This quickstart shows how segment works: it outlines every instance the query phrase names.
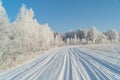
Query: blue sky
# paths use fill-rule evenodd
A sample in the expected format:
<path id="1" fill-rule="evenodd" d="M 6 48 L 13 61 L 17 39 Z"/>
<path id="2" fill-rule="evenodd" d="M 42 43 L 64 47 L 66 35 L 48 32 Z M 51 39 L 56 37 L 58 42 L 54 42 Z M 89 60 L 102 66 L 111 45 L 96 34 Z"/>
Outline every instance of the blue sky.
<path id="1" fill-rule="evenodd" d="M 89 28 L 93 26 L 94 26 L 101 31 L 105 31 L 111 29 L 115 29 L 119 31 L 120 33 L 120 0 L 3 0 L 3 5 L 7 11 L 9 17 L 11 21 L 14 21 L 16 17 L 19 10 L 23 3 L 25 4 L 27 8 L 32 8 L 35 14 L 35 17 L 41 25 L 42 24 L 48 23 L 51 28 L 56 32 L 64 32 L 68 31 L 72 29 L 74 30 L 79 29 L 84 29 Z"/>

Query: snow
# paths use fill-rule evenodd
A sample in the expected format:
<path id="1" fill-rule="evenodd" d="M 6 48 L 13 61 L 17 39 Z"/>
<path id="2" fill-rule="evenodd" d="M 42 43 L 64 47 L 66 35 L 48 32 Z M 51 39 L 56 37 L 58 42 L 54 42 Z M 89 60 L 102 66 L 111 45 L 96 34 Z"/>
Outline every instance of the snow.
<path id="1" fill-rule="evenodd" d="M 70 46 L 62 47 L 52 51 L 45 53 L 47 54 L 42 55 L 35 59 L 27 63 L 13 69 L 6 71 L 0 73 L 0 80 L 120 80 L 120 45 L 87 45 L 85 46 Z"/>
<path id="2" fill-rule="evenodd" d="M 28 77 L 30 80 L 35 79 L 33 80 L 41 79 L 48 80 L 46 79 L 59 80 L 73 80 L 71 79 L 77 80 L 81 79 L 85 80 L 94 79 L 92 78 L 98 79 L 102 79 L 100 78 L 106 79 L 110 78 L 111 79 L 119 79 L 120 74 L 119 76 L 120 60 L 120 46 L 115 47 L 113 46 L 107 46 L 103 45 L 95 46 L 97 45 L 89 46 L 88 45 L 88 44 L 109 43 L 120 43 L 120 34 L 115 30 L 110 30 L 106 32 L 102 32 L 98 31 L 95 27 L 93 27 L 89 29 L 84 29 L 73 31 L 73 30 L 68 32 L 64 34 L 54 33 L 50 28 L 48 24 L 41 25 L 34 16 L 34 12 L 32 8 L 27 9 L 24 3 L 20 9 L 15 21 L 11 22 L 10 22 L 5 9 L 2 5 L 2 1 L 0 0 L 0 70 L 5 69 L 6 69 L 17 66 L 19 64 L 25 63 L 25 62 L 34 58 L 40 54 L 42 53 L 43 55 L 42 51 L 57 47 L 59 46 L 63 46 L 63 47 L 52 52 L 48 52 L 48 53 L 41 56 L 35 60 L 16 68 L 12 70 L 12 69 L 6 72 L 1 72 L 0 75 L 0 79 L 5 80 L 3 79 L 13 80 L 13 79 L 17 80 L 21 79 L 22 80 L 26 80 Z M 80 45 L 82 44 L 86 44 L 86 46 L 84 45 L 77 47 L 73 47 L 73 45 Z M 65 45 L 72 45 L 72 47 L 68 47 Z"/>

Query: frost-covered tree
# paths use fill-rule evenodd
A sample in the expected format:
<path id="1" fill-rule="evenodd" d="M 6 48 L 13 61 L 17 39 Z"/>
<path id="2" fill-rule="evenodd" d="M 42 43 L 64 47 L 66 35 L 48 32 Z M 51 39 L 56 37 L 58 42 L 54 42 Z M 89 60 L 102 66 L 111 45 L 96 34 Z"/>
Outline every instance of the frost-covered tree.
<path id="1" fill-rule="evenodd" d="M 76 31 L 77 33 L 78 38 L 81 39 L 86 39 L 88 31 L 89 30 L 85 30 L 81 29 Z"/>
<path id="2" fill-rule="evenodd" d="M 70 43 L 70 39 L 68 37 L 66 40 L 66 44 L 69 45 Z"/>
<path id="3" fill-rule="evenodd" d="M 40 37 L 39 39 L 40 35 L 39 32 L 41 31 L 40 26 L 36 19 L 34 17 L 34 13 L 32 9 L 31 8 L 29 9 L 28 10 L 24 4 L 21 8 L 19 13 L 18 14 L 15 22 L 13 22 L 13 26 L 15 35 L 15 41 L 17 45 L 18 43 L 18 47 L 23 48 L 23 50 L 27 50 L 27 49 L 31 50 L 36 48 L 36 47 L 40 45 L 39 43 L 40 41 Z"/>
<path id="4" fill-rule="evenodd" d="M 73 45 L 74 43 L 73 38 L 70 38 L 70 45 Z"/>
<path id="5" fill-rule="evenodd" d="M 110 30 L 105 33 L 107 37 L 108 40 L 112 42 L 119 42 L 119 35 L 117 31 L 112 29 L 113 30 Z"/>
<path id="6" fill-rule="evenodd" d="M 68 38 L 74 38 L 76 33 L 76 31 L 72 30 L 68 31 L 66 34 L 65 32 L 65 37 Z"/>
<path id="7" fill-rule="evenodd" d="M 120 32 L 119 34 L 119 43 L 120 41 Z"/>
<path id="8" fill-rule="evenodd" d="M 5 9 L 2 5 L 2 1 L 0 0 L 0 31 L 1 31 L 7 27 L 8 27 L 9 23 L 8 17 Z"/>
<path id="9" fill-rule="evenodd" d="M 107 37 L 101 32 L 98 32 L 97 37 L 95 41 L 95 43 L 108 43 Z"/>
<path id="10" fill-rule="evenodd" d="M 2 5 L 2 1 L 0 0 L 0 63 L 2 59 L 3 61 L 3 55 L 8 51 L 8 47 L 10 40 L 11 33 L 9 29 L 11 28 L 9 27 L 10 25 L 9 21 L 6 10 L 5 9 Z"/>
<path id="11" fill-rule="evenodd" d="M 57 35 L 54 37 L 54 44 L 57 45 L 59 44 L 59 39 Z"/>
<path id="12" fill-rule="evenodd" d="M 89 30 L 88 31 L 87 36 L 86 41 L 87 39 L 87 43 L 107 43 L 107 38 L 103 33 L 99 31 L 94 27 L 93 27 Z"/>
<path id="13" fill-rule="evenodd" d="M 49 24 L 44 24 L 46 25 L 42 25 L 41 28 L 41 33 L 40 31 L 41 37 L 40 36 L 41 40 L 41 43 L 43 48 L 49 47 L 49 45 L 53 44 L 54 40 L 54 36 L 53 32 L 48 25 Z"/>
<path id="14" fill-rule="evenodd" d="M 77 38 L 77 44 L 81 44 L 79 43 L 81 42 L 79 38 Z"/>
<path id="15" fill-rule="evenodd" d="M 97 30 L 95 27 L 93 27 L 88 31 L 87 36 L 87 40 L 88 38 L 90 42 L 91 40 L 94 44 L 95 42 L 95 41 L 97 38 L 98 31 Z"/>
<path id="16" fill-rule="evenodd" d="M 86 39 L 83 38 L 83 40 L 82 38 L 80 43 L 82 44 L 86 44 L 87 43 Z"/>
<path id="17" fill-rule="evenodd" d="M 77 42 L 78 38 L 77 40 L 77 35 L 75 34 L 74 33 L 73 44 L 78 44 L 78 40 Z"/>

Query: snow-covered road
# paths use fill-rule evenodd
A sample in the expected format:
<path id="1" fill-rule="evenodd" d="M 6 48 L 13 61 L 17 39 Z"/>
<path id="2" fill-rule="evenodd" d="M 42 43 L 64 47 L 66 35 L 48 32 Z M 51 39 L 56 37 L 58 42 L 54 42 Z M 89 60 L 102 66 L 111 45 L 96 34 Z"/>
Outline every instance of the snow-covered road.
<path id="1" fill-rule="evenodd" d="M 0 73 L 0 80 L 120 80 L 120 47 L 109 47 L 105 49 L 103 46 L 103 48 L 95 47 L 91 48 L 79 47 L 64 47 L 51 52 L 45 54 L 41 56 L 35 60 L 29 62 L 14 69 L 3 72 Z"/>

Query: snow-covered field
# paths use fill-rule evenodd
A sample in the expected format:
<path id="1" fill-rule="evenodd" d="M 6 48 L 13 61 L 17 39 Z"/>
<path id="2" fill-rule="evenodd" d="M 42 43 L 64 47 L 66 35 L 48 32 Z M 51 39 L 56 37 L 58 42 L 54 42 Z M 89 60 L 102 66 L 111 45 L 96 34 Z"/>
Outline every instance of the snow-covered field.
<path id="1" fill-rule="evenodd" d="M 27 63 L 13 69 L 6 71 L 0 73 L 0 80 L 120 80 L 120 46 L 114 46 L 96 45 L 94 46 L 71 46 L 63 47 L 58 49 L 44 54 L 36 59 L 33 60 Z"/>

